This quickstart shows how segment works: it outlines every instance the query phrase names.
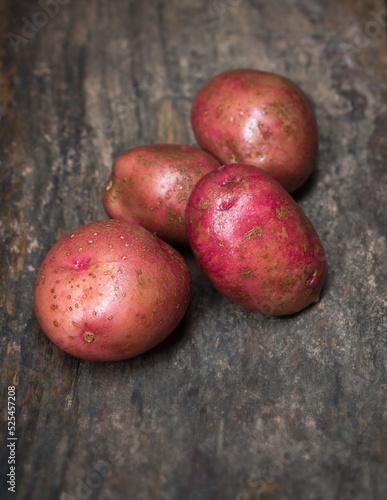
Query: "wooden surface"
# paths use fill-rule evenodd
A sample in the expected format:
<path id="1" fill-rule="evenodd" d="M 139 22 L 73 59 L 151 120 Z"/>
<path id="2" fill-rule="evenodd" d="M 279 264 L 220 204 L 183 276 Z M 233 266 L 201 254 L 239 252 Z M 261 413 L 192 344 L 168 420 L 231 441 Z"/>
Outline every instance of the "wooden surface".
<path id="1" fill-rule="evenodd" d="M 387 494 L 386 301 L 387 79 L 386 4 L 380 0 L 182 0 L 160 1 L 90 0 L 86 2 L 62 0 L 55 14 L 45 20 L 37 1 L 0 0 L 0 152 L 1 180 L 0 217 L 1 278 L 0 497 L 21 499 L 180 500 L 314 499 L 385 499 Z M 183 252 L 192 272 L 195 292 L 184 320 L 166 342 L 147 354 L 124 362 L 97 364 L 78 360 L 57 350 L 41 332 L 33 312 L 33 289 L 38 267 L 52 244 L 70 229 L 105 216 L 100 198 L 114 157 L 129 147 L 162 141 L 195 144 L 189 121 L 190 103 L 201 83 L 220 71 L 239 67 L 262 69 L 286 75 L 302 87 L 314 103 L 319 124 L 320 152 L 315 174 L 295 196 L 321 236 L 328 256 L 328 271 L 321 302 L 291 318 L 271 318 L 239 308 L 215 291 L 199 270 L 189 250 Z M 17 404 L 17 496 L 7 492 L 7 387 L 15 384 Z M 33 34 L 26 19 L 41 25 Z"/>

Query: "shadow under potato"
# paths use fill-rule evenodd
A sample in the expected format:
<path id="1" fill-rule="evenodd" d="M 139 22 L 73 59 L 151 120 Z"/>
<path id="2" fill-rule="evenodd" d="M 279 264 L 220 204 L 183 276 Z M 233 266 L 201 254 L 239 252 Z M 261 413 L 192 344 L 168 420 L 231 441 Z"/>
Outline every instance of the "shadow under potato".
<path id="1" fill-rule="evenodd" d="M 319 176 L 319 171 L 318 166 L 316 166 L 306 181 L 295 191 L 291 195 L 298 204 L 312 191 L 314 190 L 317 184 Z"/>

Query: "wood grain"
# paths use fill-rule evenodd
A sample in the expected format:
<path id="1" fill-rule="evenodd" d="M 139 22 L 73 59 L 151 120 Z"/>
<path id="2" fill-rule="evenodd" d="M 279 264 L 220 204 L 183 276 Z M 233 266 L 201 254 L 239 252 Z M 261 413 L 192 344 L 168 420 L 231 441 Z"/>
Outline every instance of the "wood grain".
<path id="1" fill-rule="evenodd" d="M 386 231 L 387 195 L 386 4 L 382 0 L 352 1 L 294 0 L 126 1 L 50 2 L 59 8 L 44 24 L 39 2 L 4 0 L 0 1 L 0 187 L 1 312 L 0 369 L 0 498 L 16 498 L 7 489 L 7 386 L 17 386 L 17 499 L 211 500 L 230 499 L 385 499 L 386 488 L 386 312 L 387 254 Z M 196 143 L 189 122 L 190 105 L 199 85 L 219 71 L 239 67 L 257 68 L 286 75 L 302 87 L 314 103 L 319 125 L 320 151 L 315 173 L 295 196 L 321 236 L 328 256 L 328 274 L 320 303 L 290 318 L 270 318 L 239 308 L 217 293 L 200 271 L 189 249 L 182 252 L 193 274 L 194 296 L 183 322 L 164 343 L 143 356 L 123 362 L 102 364 L 80 361 L 61 352 L 50 343 L 39 328 L 33 310 L 33 289 L 38 267 L 49 248 L 62 235 L 81 224 L 106 217 L 100 199 L 115 156 L 130 147 L 156 142 Z M 26 28 L 26 20 L 43 25 L 34 34 Z M 14 51 L 9 34 L 24 37 Z"/>

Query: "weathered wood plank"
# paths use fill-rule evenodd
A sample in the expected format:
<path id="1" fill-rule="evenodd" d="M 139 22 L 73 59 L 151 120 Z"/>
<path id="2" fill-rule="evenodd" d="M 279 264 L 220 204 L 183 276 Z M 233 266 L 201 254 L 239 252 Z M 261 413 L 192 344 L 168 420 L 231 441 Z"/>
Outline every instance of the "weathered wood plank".
<path id="1" fill-rule="evenodd" d="M 7 491 L 6 405 L 8 385 L 17 386 L 17 499 L 217 499 L 384 498 L 386 490 L 386 256 L 386 136 L 387 114 L 386 85 L 386 4 L 381 1 L 286 0 L 134 1 L 51 2 L 59 10 L 45 21 L 38 2 L 3 0 L 0 4 L 0 160 L 1 338 L 0 497 L 13 498 Z M 315 105 L 319 125 L 320 151 L 316 172 L 296 196 L 324 241 L 330 266 L 321 302 L 291 318 L 269 318 L 237 307 L 215 291 L 198 268 L 189 250 L 183 252 L 193 274 L 194 295 L 185 319 L 169 339 L 149 353 L 125 362 L 96 364 L 80 361 L 61 353 L 43 336 L 32 310 L 33 287 L 39 264 L 52 244 L 66 231 L 105 216 L 100 198 L 115 155 L 130 147 L 158 141 L 196 144 L 189 123 L 190 102 L 201 83 L 219 71 L 236 67 L 252 67 L 285 74 L 303 87 Z M 42 25 L 30 38 L 25 19 Z M 11 46 L 10 32 L 26 39 L 18 45 Z"/>

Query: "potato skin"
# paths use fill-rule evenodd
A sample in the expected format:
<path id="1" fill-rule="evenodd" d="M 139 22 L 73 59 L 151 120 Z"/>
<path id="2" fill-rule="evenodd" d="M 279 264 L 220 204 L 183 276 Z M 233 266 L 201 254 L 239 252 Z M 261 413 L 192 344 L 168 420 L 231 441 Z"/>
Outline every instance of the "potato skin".
<path id="1" fill-rule="evenodd" d="M 158 237 L 172 244 L 189 246 L 188 237 L 184 221 L 186 204 L 189 195 L 193 187 L 202 176 L 220 165 L 218 161 L 206 152 L 192 146 L 168 144 L 155 144 L 131 149 L 119 155 L 115 161 L 103 195 L 103 202 L 105 210 L 109 217 L 136 222 L 152 232 L 156 232 Z"/>
<path id="2" fill-rule="evenodd" d="M 316 118 L 311 104 L 304 92 L 292 81 L 279 75 L 251 69 L 238 69 L 224 72 L 212 78 L 201 87 L 194 98 L 191 111 L 191 122 L 198 144 L 215 157 L 223 164 L 236 163 L 252 164 L 268 172 L 291 193 L 301 186 L 311 173 L 317 157 L 318 141 Z"/>
<path id="3" fill-rule="evenodd" d="M 187 204 L 186 219 L 191 247 L 200 266 L 217 289 L 233 301 L 245 307 L 265 314 L 280 316 L 296 313 L 318 300 L 324 279 L 326 262 L 323 246 L 314 228 L 302 210 L 284 188 L 268 174 L 252 165 L 233 164 L 223 166 L 203 177 L 193 189 Z"/>
<path id="4" fill-rule="evenodd" d="M 185 313 L 192 293 L 192 284 L 189 270 L 182 256 L 173 248 L 140 226 L 130 222 L 114 220 L 104 220 L 82 226 L 66 235 L 51 248 L 42 262 L 36 281 L 34 293 L 34 306 L 37 318 L 43 331 L 57 347 L 76 357 L 93 361 L 112 361 L 134 357 L 152 348 L 166 338 L 176 327 Z"/>

